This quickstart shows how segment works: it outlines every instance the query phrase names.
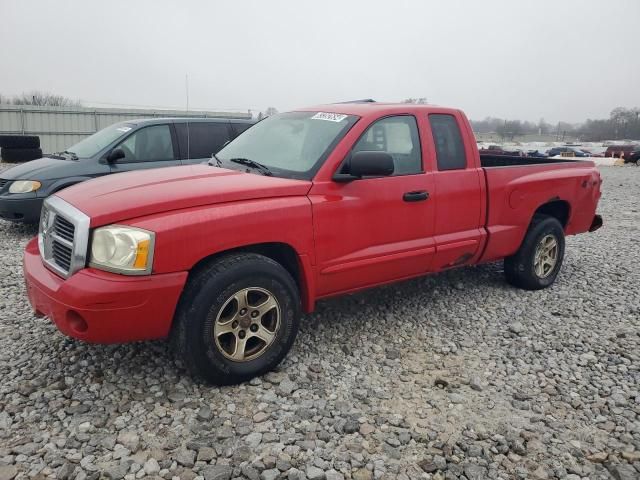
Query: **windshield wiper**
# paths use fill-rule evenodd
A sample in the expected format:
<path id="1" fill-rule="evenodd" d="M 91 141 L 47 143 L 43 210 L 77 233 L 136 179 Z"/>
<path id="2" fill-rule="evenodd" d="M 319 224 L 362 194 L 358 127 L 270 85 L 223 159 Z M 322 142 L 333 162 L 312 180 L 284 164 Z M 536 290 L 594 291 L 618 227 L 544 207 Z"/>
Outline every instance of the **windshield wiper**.
<path id="1" fill-rule="evenodd" d="M 272 176 L 273 174 L 270 169 L 266 166 L 260 163 L 250 159 L 244 158 L 232 158 L 228 161 L 235 163 L 248 166 L 256 169 L 262 172 L 266 176 Z"/>
<path id="2" fill-rule="evenodd" d="M 211 158 L 207 163 L 209 164 L 207 165 L 213 166 L 212 160 L 215 160 L 217 168 L 218 167 L 222 167 L 223 165 L 221 160 L 217 157 L 215 153 L 212 153 Z"/>

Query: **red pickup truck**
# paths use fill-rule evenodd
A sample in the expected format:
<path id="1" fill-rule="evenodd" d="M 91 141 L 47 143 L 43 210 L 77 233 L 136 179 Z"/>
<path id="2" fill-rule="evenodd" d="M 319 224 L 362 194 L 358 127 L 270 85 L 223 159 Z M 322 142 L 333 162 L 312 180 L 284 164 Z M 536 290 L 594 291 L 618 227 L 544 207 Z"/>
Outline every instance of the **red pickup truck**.
<path id="1" fill-rule="evenodd" d="M 421 105 L 365 103 L 318 106 L 269 117 L 236 138 L 206 164 L 125 173 L 88 181 L 55 194 L 45 202 L 38 237 L 26 245 L 24 270 L 30 301 L 36 313 L 48 316 L 64 334 L 89 342 L 115 343 L 168 337 L 190 372 L 218 384 L 239 382 L 272 369 L 287 353 L 295 339 L 302 312 L 311 312 L 317 300 L 374 286 L 467 265 L 503 260 L 507 282 L 525 289 L 541 289 L 553 284 L 562 264 L 566 235 L 596 230 L 603 223 L 596 211 L 602 179 L 591 161 L 479 155 L 470 124 L 460 110 Z"/>

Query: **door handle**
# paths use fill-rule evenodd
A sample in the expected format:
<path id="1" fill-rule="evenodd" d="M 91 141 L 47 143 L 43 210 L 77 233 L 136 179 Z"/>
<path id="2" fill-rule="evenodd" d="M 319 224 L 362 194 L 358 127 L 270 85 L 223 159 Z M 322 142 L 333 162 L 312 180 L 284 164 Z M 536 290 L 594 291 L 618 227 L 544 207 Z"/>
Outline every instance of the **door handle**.
<path id="1" fill-rule="evenodd" d="M 414 202 L 427 200 L 429 197 L 429 193 L 426 191 L 410 191 L 412 192 L 408 192 L 403 195 L 403 200 L 406 202 Z"/>

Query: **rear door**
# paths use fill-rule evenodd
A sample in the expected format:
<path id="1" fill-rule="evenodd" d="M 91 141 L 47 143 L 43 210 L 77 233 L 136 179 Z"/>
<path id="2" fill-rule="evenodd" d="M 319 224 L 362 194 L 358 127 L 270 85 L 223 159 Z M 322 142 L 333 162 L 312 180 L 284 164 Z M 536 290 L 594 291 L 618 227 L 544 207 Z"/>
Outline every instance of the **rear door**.
<path id="1" fill-rule="evenodd" d="M 213 153 L 217 153 L 233 136 L 230 123 L 225 120 L 215 121 L 180 123 L 176 123 L 176 128 L 180 151 L 180 155 L 182 164 L 190 164 L 201 163 L 210 159 Z"/>
<path id="2" fill-rule="evenodd" d="M 145 126 L 133 132 L 115 147 L 124 151 L 125 157 L 110 165 L 111 173 L 115 173 L 134 170 L 156 168 L 180 165 L 180 161 L 178 157 L 177 144 L 174 131 L 171 124 L 161 124 Z"/>
<path id="3" fill-rule="evenodd" d="M 319 296 L 324 296 L 421 274 L 429 271 L 435 249 L 433 235 L 434 205 L 429 196 L 433 188 L 433 178 L 423 167 L 422 149 L 416 118 L 411 115 L 394 115 L 377 120 L 367 128 L 347 156 L 358 151 L 385 151 L 393 157 L 395 172 L 392 176 L 364 178 L 343 183 L 334 181 L 316 182 L 308 195 L 312 203 L 318 269 L 317 290 Z"/>
<path id="4" fill-rule="evenodd" d="M 478 254 L 485 233 L 482 227 L 483 204 L 486 200 L 482 182 L 484 181 L 482 169 L 474 164 L 473 149 L 463 141 L 463 125 L 459 116 L 449 113 L 430 113 L 428 118 L 436 159 L 436 168 L 434 172 L 435 194 L 434 198 L 436 211 L 435 232 L 436 252 L 433 269 L 441 270 L 469 263 Z"/>

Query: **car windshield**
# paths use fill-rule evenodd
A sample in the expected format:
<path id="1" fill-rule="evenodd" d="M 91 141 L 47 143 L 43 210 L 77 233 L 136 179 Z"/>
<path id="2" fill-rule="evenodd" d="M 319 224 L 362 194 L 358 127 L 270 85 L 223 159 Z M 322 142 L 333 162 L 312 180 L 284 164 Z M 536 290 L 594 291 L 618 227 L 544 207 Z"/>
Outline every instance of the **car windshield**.
<path id="1" fill-rule="evenodd" d="M 257 162 L 267 167 L 274 176 L 293 178 L 311 179 L 333 148 L 343 137 L 357 120 L 358 116 L 321 112 L 289 112 L 269 117 L 253 126 L 222 149 L 215 156 L 229 168 L 241 168 L 237 162 L 230 163 L 232 159 L 245 159 L 244 168 L 246 168 L 246 160 Z"/>
<path id="2" fill-rule="evenodd" d="M 86 138 L 68 148 L 67 151 L 74 153 L 80 158 L 87 158 L 95 155 L 117 139 L 125 135 L 134 128 L 134 124 L 124 123 L 118 123 L 105 128 Z"/>

